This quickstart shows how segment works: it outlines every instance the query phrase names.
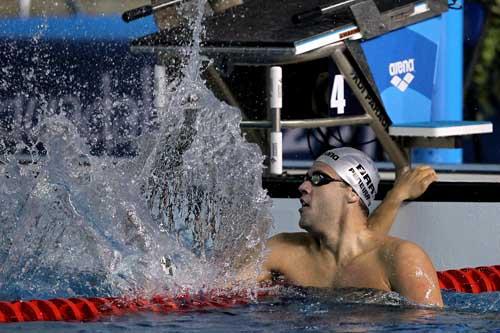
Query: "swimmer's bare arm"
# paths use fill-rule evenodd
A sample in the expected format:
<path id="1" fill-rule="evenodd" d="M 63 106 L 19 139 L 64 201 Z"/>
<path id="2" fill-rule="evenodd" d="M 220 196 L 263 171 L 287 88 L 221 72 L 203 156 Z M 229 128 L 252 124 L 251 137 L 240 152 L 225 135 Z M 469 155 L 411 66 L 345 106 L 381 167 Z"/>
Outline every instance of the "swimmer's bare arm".
<path id="1" fill-rule="evenodd" d="M 428 255 L 417 245 L 410 242 L 403 241 L 397 245 L 389 260 L 389 280 L 392 290 L 397 292 L 401 295 L 414 302 L 423 305 L 429 305 L 442 307 L 443 303 L 436 271 Z"/>
<path id="2" fill-rule="evenodd" d="M 266 251 L 261 271 L 257 279 L 258 282 L 271 281 L 274 274 L 278 274 L 286 276 L 293 270 L 300 266 L 300 262 L 297 262 L 298 253 L 300 248 L 307 242 L 307 237 L 305 233 L 281 233 L 269 238 L 266 244 Z"/>
<path id="3" fill-rule="evenodd" d="M 287 257 L 287 252 L 289 255 L 288 246 L 288 239 L 290 234 L 282 233 L 273 236 L 267 240 L 262 264 L 257 271 L 255 262 L 252 262 L 240 269 L 237 275 L 237 281 L 248 281 L 246 282 L 255 281 L 260 282 L 271 281 L 273 278 L 273 273 L 278 272 L 283 272 L 287 270 L 289 261 Z"/>
<path id="4" fill-rule="evenodd" d="M 273 272 L 282 272 L 286 262 L 284 259 L 285 245 L 286 242 L 284 234 L 277 234 L 267 240 L 266 247 L 266 251 L 264 257 L 264 261 L 259 275 L 257 279 L 258 282 L 271 281 Z"/>
<path id="5" fill-rule="evenodd" d="M 407 171 L 399 176 L 396 181 L 393 188 L 389 191 L 384 199 L 374 212 L 370 215 L 368 224 L 370 229 L 377 232 L 385 234 L 389 233 L 391 227 L 396 219 L 397 213 L 403 201 L 410 199 L 415 199 L 424 193 L 432 182 L 436 181 L 437 177 L 436 172 L 429 166 L 421 166 Z"/>

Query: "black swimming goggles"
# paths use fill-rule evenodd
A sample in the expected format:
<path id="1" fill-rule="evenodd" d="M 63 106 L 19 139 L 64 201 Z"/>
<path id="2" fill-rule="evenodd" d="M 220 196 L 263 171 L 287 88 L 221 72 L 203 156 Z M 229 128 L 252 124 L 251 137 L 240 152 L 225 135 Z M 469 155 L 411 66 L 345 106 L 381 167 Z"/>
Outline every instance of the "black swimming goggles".
<path id="1" fill-rule="evenodd" d="M 332 182 L 344 182 L 343 180 L 339 179 L 335 179 L 321 172 L 317 171 L 315 171 L 310 176 L 307 172 L 304 178 L 304 181 L 310 181 L 313 186 L 322 186 L 328 184 Z"/>

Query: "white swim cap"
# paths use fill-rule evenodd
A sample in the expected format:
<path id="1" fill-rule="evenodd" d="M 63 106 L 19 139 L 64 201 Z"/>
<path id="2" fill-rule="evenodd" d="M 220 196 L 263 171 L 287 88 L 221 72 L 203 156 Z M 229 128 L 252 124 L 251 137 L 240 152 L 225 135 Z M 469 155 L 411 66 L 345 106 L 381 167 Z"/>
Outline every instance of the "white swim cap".
<path id="1" fill-rule="evenodd" d="M 350 185 L 368 208 L 370 206 L 376 195 L 380 179 L 378 170 L 370 157 L 363 152 L 353 148 L 345 147 L 328 150 L 315 160 L 329 165 L 337 174 L 340 178 Z"/>

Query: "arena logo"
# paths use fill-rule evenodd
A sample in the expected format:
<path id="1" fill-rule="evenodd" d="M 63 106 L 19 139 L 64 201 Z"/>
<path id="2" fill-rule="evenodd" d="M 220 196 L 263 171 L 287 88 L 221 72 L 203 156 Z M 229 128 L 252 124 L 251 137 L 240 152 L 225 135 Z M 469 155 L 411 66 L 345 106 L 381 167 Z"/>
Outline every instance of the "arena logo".
<path id="1" fill-rule="evenodd" d="M 325 152 L 325 155 L 329 156 L 331 158 L 335 161 L 339 159 L 339 156 L 336 154 L 330 151 L 326 151 L 328 152 Z"/>
<path id="2" fill-rule="evenodd" d="M 392 77 L 390 83 L 402 92 L 406 91 L 410 84 L 415 78 L 414 74 L 412 74 L 415 70 L 415 60 L 413 58 L 400 61 L 389 64 L 389 73 Z"/>

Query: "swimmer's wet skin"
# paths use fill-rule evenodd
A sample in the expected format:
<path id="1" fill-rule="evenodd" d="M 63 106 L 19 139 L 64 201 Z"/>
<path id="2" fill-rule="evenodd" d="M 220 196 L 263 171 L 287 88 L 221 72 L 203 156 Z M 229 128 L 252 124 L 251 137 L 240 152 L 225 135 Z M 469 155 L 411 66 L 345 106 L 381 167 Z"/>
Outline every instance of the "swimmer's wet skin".
<path id="1" fill-rule="evenodd" d="M 261 276 L 257 279 L 261 281 L 271 280 L 279 274 L 291 284 L 310 287 L 335 288 L 357 287 L 397 292 L 411 301 L 423 305 L 443 306 L 443 302 L 435 269 L 427 254 L 416 244 L 387 235 L 402 201 L 420 196 L 436 178 L 435 172 L 429 167 L 421 167 L 407 172 L 396 182 L 394 187 L 374 213 L 368 219 L 368 210 L 374 199 L 379 181 L 378 171 L 370 158 L 362 152 L 351 148 L 337 148 L 326 152 L 315 161 L 299 188 L 301 195 L 301 202 L 299 226 L 308 232 L 302 233 L 281 233 L 268 240 L 266 256 Z"/>

